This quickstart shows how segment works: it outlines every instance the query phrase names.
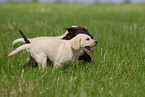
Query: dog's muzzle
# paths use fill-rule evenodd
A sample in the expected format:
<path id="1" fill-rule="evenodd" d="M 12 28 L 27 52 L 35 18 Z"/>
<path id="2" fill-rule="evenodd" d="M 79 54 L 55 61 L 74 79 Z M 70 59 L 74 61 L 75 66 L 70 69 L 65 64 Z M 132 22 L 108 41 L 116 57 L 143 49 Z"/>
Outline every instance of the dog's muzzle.
<path id="1" fill-rule="evenodd" d="M 94 48 L 93 50 L 90 46 L 85 46 L 84 50 L 87 52 L 92 53 L 90 52 L 94 52 Z M 97 46 L 97 43 L 99 42 L 95 41 L 95 45 L 93 46 Z"/>
<path id="2" fill-rule="evenodd" d="M 85 46 L 84 50 L 87 52 L 92 53 L 90 52 L 94 52 L 94 51 L 91 47 L 87 46 Z"/>

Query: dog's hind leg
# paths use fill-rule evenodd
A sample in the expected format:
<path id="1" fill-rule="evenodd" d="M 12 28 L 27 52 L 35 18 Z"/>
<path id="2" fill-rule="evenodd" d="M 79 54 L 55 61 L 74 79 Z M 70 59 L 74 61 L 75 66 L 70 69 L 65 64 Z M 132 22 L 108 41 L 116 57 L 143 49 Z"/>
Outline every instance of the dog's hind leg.
<path id="1" fill-rule="evenodd" d="M 46 69 L 47 63 L 47 55 L 46 57 L 45 53 L 38 53 L 34 55 L 33 54 L 34 58 L 38 64 L 39 68 L 40 71 L 41 68 L 41 64 L 42 66 L 43 71 L 45 67 Z"/>
<path id="2" fill-rule="evenodd" d="M 34 67 L 38 66 L 38 65 L 34 58 L 30 55 L 30 57 L 26 64 L 22 67 L 25 69 L 27 67 Z"/>
<path id="3" fill-rule="evenodd" d="M 44 70 L 45 67 L 46 69 L 47 63 L 47 57 L 45 57 L 47 56 L 43 57 L 42 62 L 42 69 Z"/>

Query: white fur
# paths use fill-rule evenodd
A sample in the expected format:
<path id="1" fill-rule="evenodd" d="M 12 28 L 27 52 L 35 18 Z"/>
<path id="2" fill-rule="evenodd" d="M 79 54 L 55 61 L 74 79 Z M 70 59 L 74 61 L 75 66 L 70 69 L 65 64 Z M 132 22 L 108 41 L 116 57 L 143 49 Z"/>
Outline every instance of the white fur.
<path id="1" fill-rule="evenodd" d="M 13 51 L 7 56 L 9 57 L 21 51 L 21 50 L 28 49 L 30 48 L 30 44 L 27 44 L 23 45 L 19 47 L 14 51 Z"/>
<path id="2" fill-rule="evenodd" d="M 11 56 L 17 53 L 22 50 L 27 49 L 29 49 L 29 51 L 32 57 L 35 59 L 39 66 L 39 68 L 42 63 L 42 68 L 45 68 L 47 65 L 47 57 L 53 64 L 54 62 L 54 67 L 55 69 L 60 68 L 67 65 L 71 65 L 73 63 L 77 61 L 82 52 L 84 47 L 87 46 L 95 46 L 96 44 L 94 39 L 93 41 L 90 37 L 90 36 L 83 34 L 78 34 L 78 35 L 70 40 L 62 40 L 59 38 L 52 38 L 48 37 L 42 38 L 38 38 L 34 41 L 31 42 L 33 43 L 23 45 L 18 48 L 8 55 L 9 56 Z M 86 39 L 89 38 L 89 40 Z"/>

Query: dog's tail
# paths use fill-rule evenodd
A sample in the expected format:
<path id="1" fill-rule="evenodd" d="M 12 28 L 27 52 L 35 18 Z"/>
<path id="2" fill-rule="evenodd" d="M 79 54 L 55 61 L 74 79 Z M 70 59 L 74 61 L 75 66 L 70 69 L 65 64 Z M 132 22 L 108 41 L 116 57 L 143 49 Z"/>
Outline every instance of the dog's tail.
<path id="1" fill-rule="evenodd" d="M 21 42 L 25 43 L 24 39 L 23 38 L 19 38 L 15 40 L 14 40 L 12 44 L 13 44 L 14 48 L 15 46 L 15 44 L 19 42 Z"/>
<path id="2" fill-rule="evenodd" d="M 19 29 L 19 31 L 23 38 L 26 44 L 31 43 L 22 31 Z"/>
<path id="3" fill-rule="evenodd" d="M 19 31 L 23 38 L 19 38 L 13 41 L 13 43 L 12 43 L 15 48 L 15 44 L 20 42 L 27 43 L 25 44 L 31 43 L 22 31 L 19 29 Z"/>
<path id="4" fill-rule="evenodd" d="M 31 44 L 26 44 L 24 45 L 23 45 L 19 47 L 10 53 L 8 56 L 9 57 L 16 54 L 22 50 L 27 49 L 29 49 Z"/>

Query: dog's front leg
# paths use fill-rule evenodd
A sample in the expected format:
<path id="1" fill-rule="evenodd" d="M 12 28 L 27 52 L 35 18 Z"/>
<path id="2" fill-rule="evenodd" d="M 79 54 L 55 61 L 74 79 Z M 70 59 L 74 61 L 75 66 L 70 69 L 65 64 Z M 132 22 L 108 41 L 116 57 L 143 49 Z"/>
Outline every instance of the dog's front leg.
<path id="1" fill-rule="evenodd" d="M 62 64 L 58 63 L 54 63 L 53 70 L 56 70 L 63 67 Z"/>

